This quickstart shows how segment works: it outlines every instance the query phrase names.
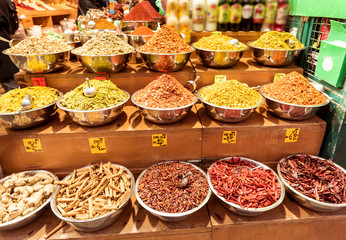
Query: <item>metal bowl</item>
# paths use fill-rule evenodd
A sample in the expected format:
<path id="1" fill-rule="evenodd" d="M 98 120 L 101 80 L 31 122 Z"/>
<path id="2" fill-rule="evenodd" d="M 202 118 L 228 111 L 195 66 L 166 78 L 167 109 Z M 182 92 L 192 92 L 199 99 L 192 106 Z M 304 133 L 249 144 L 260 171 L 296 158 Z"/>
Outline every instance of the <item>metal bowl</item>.
<path id="1" fill-rule="evenodd" d="M 262 96 L 266 99 L 266 103 L 268 107 L 268 110 L 275 115 L 282 118 L 292 120 L 302 120 L 307 119 L 311 117 L 322 107 L 329 104 L 330 100 L 329 101 L 329 96 L 324 93 L 321 93 L 326 96 L 327 100 L 325 103 L 318 105 L 299 105 L 291 104 L 275 100 L 267 96 L 262 92 L 262 88 L 269 84 L 267 84 L 262 86 L 261 87 L 259 91 Z"/>
<path id="2" fill-rule="evenodd" d="M 250 117 L 251 113 L 258 107 L 262 105 L 264 101 L 264 98 L 261 99 L 260 103 L 253 107 L 247 108 L 231 108 L 218 106 L 210 103 L 202 99 L 200 95 L 199 94 L 201 90 L 209 86 L 205 86 L 198 90 L 197 95 L 197 96 L 203 103 L 204 108 L 205 108 L 207 113 L 210 117 L 214 119 L 222 122 L 231 123 L 240 122 L 245 120 Z"/>
<path id="3" fill-rule="evenodd" d="M 24 55 L 20 54 L 12 54 L 8 52 L 9 49 L 4 50 L 2 53 L 9 56 L 13 63 L 20 69 L 25 71 L 29 73 L 47 73 L 59 70 L 63 68 L 69 60 L 70 56 L 70 51 L 74 48 L 72 47 L 67 51 L 54 53 L 44 54 L 28 54 Z"/>
<path id="4" fill-rule="evenodd" d="M 199 100 L 196 96 L 192 103 L 182 107 L 172 108 L 162 109 L 164 108 L 151 108 L 143 106 L 137 103 L 134 99 L 138 91 L 136 91 L 131 97 L 131 101 L 138 107 L 141 112 L 141 113 L 146 119 L 155 123 L 164 124 L 169 124 L 177 122 L 181 120 L 186 117 L 189 112 L 194 104 Z"/>
<path id="5" fill-rule="evenodd" d="M 0 231 L 6 231 L 16 229 L 24 226 L 28 224 L 33 221 L 43 213 L 46 208 L 47 210 L 49 202 L 51 201 L 52 195 L 41 205 L 32 212 L 24 216 L 5 223 L 1 223 L 0 226 Z M 55 181 L 59 181 L 58 177 L 51 172 L 42 170 L 31 170 L 22 172 L 28 175 L 33 175 L 37 173 L 46 173 L 50 175 Z M 9 179 L 11 176 L 7 176 L 7 177 L 1 179 L 0 182 L 1 184 L 5 181 Z"/>
<path id="6" fill-rule="evenodd" d="M 150 167 L 149 168 L 145 170 L 141 173 L 137 179 L 136 183 L 135 192 L 136 198 L 139 203 L 142 207 L 148 211 L 153 215 L 163 221 L 172 222 L 180 221 L 185 219 L 192 215 L 194 213 L 201 209 L 209 200 L 211 195 L 211 192 L 210 187 L 206 197 L 201 204 L 197 207 L 188 211 L 180 213 L 167 213 L 158 211 L 153 209 L 144 203 L 141 199 L 139 195 L 138 190 L 139 181 Z M 200 168 L 193 164 L 185 162 L 179 162 L 185 164 L 190 165 L 199 170 L 205 177 L 207 176 L 205 172 Z M 166 161 L 166 162 L 159 163 L 151 166 L 152 167 L 156 165 L 157 165 L 169 162 L 170 161 Z"/>
<path id="7" fill-rule="evenodd" d="M 239 157 L 244 161 L 253 163 L 257 166 L 261 166 L 262 168 L 271 170 L 272 172 L 277 178 L 280 183 L 281 187 L 281 193 L 280 197 L 276 202 L 269 206 L 261 208 L 243 208 L 237 204 L 228 201 L 223 197 L 218 195 L 215 189 L 214 189 L 210 179 L 209 170 L 210 169 L 215 165 L 215 162 L 209 167 L 207 173 L 207 177 L 210 189 L 211 189 L 214 194 L 220 201 L 223 206 L 228 210 L 239 215 L 248 216 L 255 216 L 271 210 L 277 207 L 281 204 L 284 199 L 285 195 L 285 188 L 283 184 L 278 176 L 272 169 L 265 165 L 261 163 L 251 159 L 243 157 Z M 222 161 L 230 158 L 231 157 L 227 157 L 219 160 L 217 161 Z"/>
<path id="8" fill-rule="evenodd" d="M 52 117 L 56 111 L 57 107 L 56 106 L 56 102 L 54 102 L 46 106 L 39 108 L 23 111 L 17 114 L 15 113 L 0 113 L 0 126 L 11 129 L 21 129 L 30 128 L 42 124 L 52 118 Z M 60 91 L 59 93 L 59 97 L 63 96 L 63 95 Z"/>
<path id="9" fill-rule="evenodd" d="M 237 64 L 240 60 L 244 52 L 244 51 L 248 50 L 248 46 L 246 49 L 233 51 L 219 50 L 211 50 L 203 49 L 196 47 L 192 43 L 192 47 L 195 48 L 197 53 L 200 60 L 203 64 L 204 65 L 208 67 L 221 68 L 228 68 L 233 66 Z"/>
<path id="10" fill-rule="evenodd" d="M 303 206 L 316 211 L 325 212 L 330 212 L 339 210 L 346 207 L 346 203 L 339 204 L 327 203 L 319 201 L 318 201 L 303 194 L 296 190 L 288 184 L 284 178 L 281 173 L 280 167 L 280 163 L 286 160 L 284 159 L 286 158 L 281 158 L 277 166 L 277 170 L 280 181 L 285 185 L 287 191 L 299 204 L 303 205 Z M 334 165 L 340 169 L 346 174 L 346 170 L 344 169 L 340 166 L 334 163 Z M 320 157 L 309 155 L 311 156 L 322 160 L 327 160 L 325 159 Z M 287 157 L 295 156 L 299 156 L 304 154 L 297 154 L 295 155 L 291 155 Z"/>
<path id="11" fill-rule="evenodd" d="M 155 30 L 157 29 L 159 25 L 157 21 L 122 21 L 122 31 L 124 32 L 129 31 L 133 31 L 137 28 L 141 26 L 145 26 L 151 29 Z"/>
<path id="12" fill-rule="evenodd" d="M 156 71 L 163 72 L 170 72 L 177 71 L 185 67 L 185 66 L 189 59 L 191 54 L 194 50 L 193 48 L 190 52 L 180 53 L 163 54 L 153 53 L 149 53 L 143 52 L 137 49 L 135 50 L 140 53 L 142 57 L 148 68 Z"/>
<path id="13" fill-rule="evenodd" d="M 126 35 L 128 39 L 128 43 L 136 49 L 141 46 L 145 44 L 153 35 L 131 35 L 132 31 L 128 31 L 130 32 L 125 32 Z M 138 63 L 142 62 L 142 58 L 140 56 L 137 52 L 132 53 L 134 54 L 136 58 L 136 62 Z"/>
<path id="14" fill-rule="evenodd" d="M 255 47 L 251 45 L 254 42 L 248 42 L 248 46 L 252 48 L 252 56 L 255 61 L 261 65 L 273 67 L 280 67 L 288 65 L 292 63 L 299 55 L 306 48 L 291 50 L 286 50 L 270 49 Z"/>
<path id="15" fill-rule="evenodd" d="M 91 219 L 85 220 L 76 220 L 64 217 L 60 213 L 57 208 L 56 198 L 59 190 L 60 190 L 60 186 L 56 187 L 53 193 L 50 205 L 53 212 L 59 219 L 66 222 L 77 231 L 90 232 L 99 230 L 107 227 L 113 223 L 118 218 L 125 208 L 129 201 L 132 195 L 135 188 L 135 180 L 133 175 L 128 169 L 123 166 L 116 164 L 111 163 L 114 166 L 125 168 L 124 169 L 131 178 L 131 192 L 124 202 L 119 206 L 119 208 L 99 217 Z M 63 181 L 67 180 L 73 175 L 71 173 L 63 179 Z M 90 168 L 87 166 L 83 168 Z"/>
<path id="16" fill-rule="evenodd" d="M 102 109 L 94 110 L 74 110 L 63 107 L 60 103 L 62 97 L 58 99 L 57 104 L 57 105 L 60 109 L 64 110 L 67 115 L 72 119 L 72 121 L 80 125 L 85 126 L 101 126 L 111 122 L 115 120 L 121 113 L 125 104 L 129 99 L 130 98 L 130 94 L 124 90 L 121 90 L 127 93 L 127 97 L 125 101 L 114 106 Z"/>

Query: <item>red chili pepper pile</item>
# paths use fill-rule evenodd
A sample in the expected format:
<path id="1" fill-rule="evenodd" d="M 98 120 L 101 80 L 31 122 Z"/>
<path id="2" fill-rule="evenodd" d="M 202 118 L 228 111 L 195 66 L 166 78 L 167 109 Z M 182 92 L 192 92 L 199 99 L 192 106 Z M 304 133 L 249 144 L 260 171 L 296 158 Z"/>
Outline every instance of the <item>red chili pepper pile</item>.
<path id="1" fill-rule="evenodd" d="M 228 201 L 239 205 L 243 208 L 260 208 L 269 206 L 276 202 L 280 198 L 281 192 L 281 185 L 276 176 L 269 169 L 259 168 L 250 171 L 250 169 L 256 167 L 255 164 L 244 161 L 239 157 L 235 157 L 219 161 L 217 161 L 213 167 L 208 170 L 213 188 L 217 191 L 218 195 L 224 197 Z M 248 166 L 249 168 L 241 168 L 240 171 L 234 169 L 239 169 L 239 166 Z"/>
<path id="2" fill-rule="evenodd" d="M 346 175 L 343 171 L 333 164 L 332 160 L 324 160 L 307 155 L 296 156 L 286 157 L 285 161 L 281 162 L 280 165 L 281 174 L 288 184 L 298 191 L 307 196 L 322 202 L 331 203 L 346 203 Z"/>

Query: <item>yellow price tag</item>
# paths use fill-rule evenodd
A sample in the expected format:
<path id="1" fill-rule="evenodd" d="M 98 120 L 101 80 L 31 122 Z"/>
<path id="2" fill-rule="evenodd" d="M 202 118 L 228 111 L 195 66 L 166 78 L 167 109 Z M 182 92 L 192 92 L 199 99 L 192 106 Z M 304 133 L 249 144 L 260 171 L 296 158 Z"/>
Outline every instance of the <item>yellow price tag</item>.
<path id="1" fill-rule="evenodd" d="M 288 128 L 286 131 L 285 142 L 297 142 L 298 140 L 300 129 L 301 128 Z"/>
<path id="2" fill-rule="evenodd" d="M 284 76 L 285 76 L 285 73 L 277 73 L 274 75 L 274 79 L 273 82 L 276 82 L 277 81 Z"/>
<path id="3" fill-rule="evenodd" d="M 39 138 L 35 138 L 33 139 L 23 139 L 24 147 L 27 153 L 28 152 L 42 152 L 42 148 L 41 143 Z"/>
<path id="4" fill-rule="evenodd" d="M 92 154 L 99 153 L 106 153 L 106 148 L 105 141 L 104 137 L 100 137 L 96 138 L 89 138 L 89 142 L 90 148 Z"/>
<path id="5" fill-rule="evenodd" d="M 211 35 L 222 35 L 222 32 L 220 31 L 213 31 L 212 30 Z"/>
<path id="6" fill-rule="evenodd" d="M 222 82 L 226 81 L 226 75 L 215 75 L 214 80 L 215 83 Z"/>
<path id="7" fill-rule="evenodd" d="M 222 143 L 236 143 L 236 139 L 237 131 L 224 131 L 223 134 L 222 139 Z"/>
<path id="8" fill-rule="evenodd" d="M 162 147 L 167 146 L 167 134 L 165 133 L 163 134 L 152 134 L 152 146 L 155 147 Z"/>

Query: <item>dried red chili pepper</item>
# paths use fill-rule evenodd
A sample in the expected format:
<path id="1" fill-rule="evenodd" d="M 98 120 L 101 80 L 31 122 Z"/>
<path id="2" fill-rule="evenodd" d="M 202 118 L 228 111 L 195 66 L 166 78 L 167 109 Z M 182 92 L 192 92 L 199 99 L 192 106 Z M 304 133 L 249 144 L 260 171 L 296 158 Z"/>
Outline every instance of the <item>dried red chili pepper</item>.
<path id="1" fill-rule="evenodd" d="M 331 203 L 346 203 L 346 174 L 340 169 L 330 160 L 324 160 L 308 155 L 296 156 L 286 157 L 284 162 L 280 162 L 280 170 L 282 175 L 286 182 L 296 190 L 309 197 L 322 202 Z"/>
<path id="2" fill-rule="evenodd" d="M 225 198 L 225 200 L 239 205 L 243 208 L 260 208 L 269 206 L 276 202 L 280 198 L 281 192 L 281 184 L 271 170 L 262 168 L 251 169 L 256 167 L 255 164 L 243 160 L 239 157 L 235 157 L 216 162 L 212 168 L 208 170 L 213 187 L 219 195 Z M 240 166 L 246 166 L 250 168 L 241 168 L 240 171 L 236 171 Z"/>

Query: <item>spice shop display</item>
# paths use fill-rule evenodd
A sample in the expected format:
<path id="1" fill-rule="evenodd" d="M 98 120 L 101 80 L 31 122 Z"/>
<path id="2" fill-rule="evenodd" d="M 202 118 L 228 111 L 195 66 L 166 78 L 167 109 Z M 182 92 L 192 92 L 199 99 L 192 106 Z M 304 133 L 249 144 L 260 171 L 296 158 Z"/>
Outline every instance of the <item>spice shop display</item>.
<path id="1" fill-rule="evenodd" d="M 92 165 L 75 170 L 61 181 L 58 181 L 54 184 L 59 186 L 54 191 L 52 198 L 51 207 L 55 215 L 62 220 L 65 221 L 77 230 L 86 231 L 95 231 L 106 227 L 113 223 L 120 215 L 130 198 L 134 190 L 134 186 L 135 182 L 132 174 L 127 168 L 110 162 L 106 163 L 102 163 Z"/>
<path id="2" fill-rule="evenodd" d="M 181 162 L 170 161 L 157 164 L 150 167 L 141 173 L 136 182 L 136 194 L 137 200 L 144 208 L 157 217 L 164 221 L 176 221 L 184 219 L 203 207 L 209 199 L 211 193 L 208 184 L 205 173 L 199 168 L 192 164 Z"/>
<path id="3" fill-rule="evenodd" d="M 153 19 L 158 20 L 160 20 L 165 17 L 163 16 L 153 8 L 150 2 L 151 1 L 142 1 L 140 4 L 149 14 Z"/>
<path id="4" fill-rule="evenodd" d="M 289 192 L 300 204 L 313 210 L 327 212 L 334 211 L 346 207 L 346 170 L 337 165 L 330 160 L 325 159 L 318 157 L 303 154 L 299 154 L 286 157 L 280 160 L 278 165 L 277 170 L 282 181 L 286 186 Z"/>
<path id="5" fill-rule="evenodd" d="M 257 215 L 266 211 L 268 211 L 280 205 L 284 198 L 285 194 L 284 187 L 275 173 L 275 172 L 265 165 L 250 159 L 241 157 L 231 157 L 219 160 L 211 165 L 208 170 L 208 180 L 212 190 L 221 201 L 224 206 L 231 211 L 237 214 L 251 216 Z"/>
<path id="6" fill-rule="evenodd" d="M 105 19 L 99 19 L 95 24 L 94 29 L 105 30 L 105 29 L 116 30 L 117 28 L 113 23 Z"/>
<path id="7" fill-rule="evenodd" d="M 130 11 L 128 15 L 123 18 L 122 23 L 122 30 L 125 31 L 132 31 L 138 27 L 141 26 L 146 26 L 152 29 L 156 29 L 158 26 L 158 24 L 152 16 L 147 11 L 143 6 L 142 4 L 136 4 Z"/>
<path id="8" fill-rule="evenodd" d="M 262 96 L 255 90 L 244 85 L 236 80 L 228 80 L 226 81 L 218 82 L 208 86 L 202 87 L 197 93 L 198 98 L 202 101 L 208 115 L 213 119 L 225 122 L 237 122 L 242 121 L 248 118 L 254 109 L 258 108 L 262 104 L 264 100 Z"/>
<path id="9" fill-rule="evenodd" d="M 130 35 L 139 36 L 145 35 L 143 36 L 153 35 L 154 33 L 151 29 L 145 26 L 141 26 L 137 28 L 132 32 L 131 31 Z"/>
<path id="10" fill-rule="evenodd" d="M 330 102 L 326 95 L 318 91 L 305 77 L 300 74 L 296 72 L 291 72 L 273 83 L 264 85 L 260 88 L 260 93 L 266 98 L 266 102 L 270 111 L 277 116 L 288 119 L 297 120 L 307 119 L 312 116 L 323 106 L 327 105 Z"/>

